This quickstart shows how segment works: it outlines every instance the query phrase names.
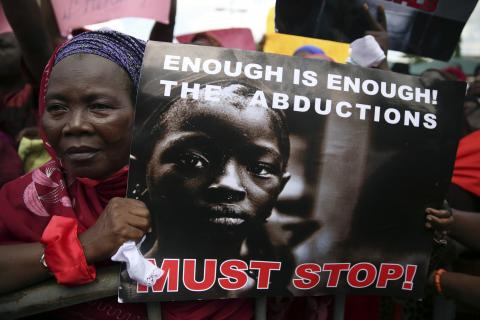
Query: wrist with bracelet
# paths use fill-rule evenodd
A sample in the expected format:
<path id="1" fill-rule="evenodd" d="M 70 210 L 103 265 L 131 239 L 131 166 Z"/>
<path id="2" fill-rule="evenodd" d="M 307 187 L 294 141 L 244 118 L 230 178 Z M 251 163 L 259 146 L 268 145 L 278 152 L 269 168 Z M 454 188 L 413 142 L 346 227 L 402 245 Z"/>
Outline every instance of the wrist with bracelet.
<path id="1" fill-rule="evenodd" d="M 43 252 L 41 256 L 39 261 L 42 266 L 47 270 L 50 272 L 50 271 L 47 264 L 45 260 L 45 253 Z"/>
<path id="2" fill-rule="evenodd" d="M 437 269 L 434 273 L 434 283 L 436 292 L 440 295 L 444 295 L 444 293 L 441 282 L 442 275 L 447 272 L 445 269 L 441 268 L 439 269 Z"/>
<path id="3" fill-rule="evenodd" d="M 53 216 L 43 233 L 40 241 L 44 246 L 44 252 L 40 258 L 40 263 L 54 275 L 59 284 L 70 285 L 76 285 L 88 283 L 94 281 L 96 277 L 96 272 L 95 267 L 87 264 L 86 258 L 81 244 L 78 238 L 77 229 L 77 221 L 73 218 L 58 216 Z"/>

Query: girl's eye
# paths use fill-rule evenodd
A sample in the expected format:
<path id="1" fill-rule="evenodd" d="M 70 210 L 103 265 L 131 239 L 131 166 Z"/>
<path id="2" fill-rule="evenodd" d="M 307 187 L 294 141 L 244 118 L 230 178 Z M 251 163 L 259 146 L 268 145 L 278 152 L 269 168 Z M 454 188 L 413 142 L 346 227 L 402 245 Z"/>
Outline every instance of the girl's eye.
<path id="1" fill-rule="evenodd" d="M 60 104 L 49 104 L 51 105 L 47 105 L 46 110 L 49 113 L 53 115 L 60 115 L 68 111 L 68 107 L 64 105 Z"/>
<path id="2" fill-rule="evenodd" d="M 256 163 L 252 165 L 247 169 L 250 171 L 250 172 L 260 177 L 267 177 L 274 174 L 276 170 L 275 171 L 274 167 L 268 164 L 264 163 Z"/>
<path id="3" fill-rule="evenodd" d="M 180 166 L 186 169 L 201 169 L 205 168 L 209 165 L 209 161 L 204 157 L 198 154 L 189 152 L 187 153 L 183 153 L 178 157 L 177 162 Z"/>

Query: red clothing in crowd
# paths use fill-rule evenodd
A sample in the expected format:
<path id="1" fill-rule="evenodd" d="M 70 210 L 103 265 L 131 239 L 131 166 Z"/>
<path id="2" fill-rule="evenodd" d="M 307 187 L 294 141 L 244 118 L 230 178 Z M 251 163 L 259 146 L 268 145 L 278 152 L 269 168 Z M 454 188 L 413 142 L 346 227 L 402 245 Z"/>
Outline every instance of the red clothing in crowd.
<path id="1" fill-rule="evenodd" d="M 453 172 L 452 183 L 480 197 L 480 130 L 477 130 L 461 139 L 458 147 L 456 159 Z"/>

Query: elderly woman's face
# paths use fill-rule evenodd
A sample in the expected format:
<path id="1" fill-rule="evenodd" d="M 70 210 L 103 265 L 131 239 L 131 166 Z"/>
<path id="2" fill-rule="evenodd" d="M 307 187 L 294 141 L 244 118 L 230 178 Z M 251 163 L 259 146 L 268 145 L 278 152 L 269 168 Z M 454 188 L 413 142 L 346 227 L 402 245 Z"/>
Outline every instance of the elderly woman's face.
<path id="1" fill-rule="evenodd" d="M 46 109 L 42 119 L 43 125 L 49 142 L 53 147 L 63 166 L 71 175 L 78 177 L 86 177 L 94 179 L 105 179 L 128 163 L 130 145 L 134 111 L 131 99 L 131 80 L 125 71 L 113 62 L 95 55 L 85 54 L 76 54 L 68 57 L 60 61 L 54 68 L 49 81 L 46 99 Z"/>
<path id="2" fill-rule="evenodd" d="M 151 199 L 167 199 L 171 210 L 169 218 L 180 223 L 187 222 L 201 230 L 226 230 L 235 231 L 244 230 L 251 223 L 261 223 L 269 216 L 279 194 L 288 179 L 283 167 L 286 155 L 282 155 L 279 145 L 279 138 L 273 128 L 271 111 L 260 107 L 249 107 L 242 109 L 230 104 L 216 104 L 200 103 L 193 106 L 172 106 L 166 126 L 155 146 L 147 168 L 147 178 Z M 166 210 L 159 208 L 154 214 L 167 215 Z"/>

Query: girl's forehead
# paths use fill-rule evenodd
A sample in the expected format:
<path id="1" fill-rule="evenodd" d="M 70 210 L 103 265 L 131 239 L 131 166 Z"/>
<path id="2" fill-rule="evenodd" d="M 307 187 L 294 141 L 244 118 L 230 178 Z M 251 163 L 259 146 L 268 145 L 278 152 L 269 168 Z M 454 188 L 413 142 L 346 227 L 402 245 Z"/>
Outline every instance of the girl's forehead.
<path id="1" fill-rule="evenodd" d="M 261 128 L 271 132 L 272 122 L 276 120 L 273 110 L 256 105 L 249 105 L 247 100 L 242 101 L 236 100 L 231 101 L 215 102 L 207 102 L 203 101 L 191 103 L 183 103 L 172 107 L 173 115 L 178 121 L 187 126 L 192 122 L 200 121 L 204 119 L 213 125 L 217 124 L 230 125 L 234 127 L 255 128 Z"/>
<path id="2" fill-rule="evenodd" d="M 272 113 L 274 111 L 258 106 L 240 106 L 231 104 L 207 103 L 198 103 L 190 104 L 187 102 L 172 106 L 168 113 L 170 113 L 165 120 L 167 132 L 178 131 L 193 131 L 204 132 L 209 136 L 218 138 L 225 141 L 229 140 L 233 141 L 246 140 L 257 138 L 269 140 L 278 144 L 279 138 L 275 129 L 277 126 L 272 123 L 276 119 Z"/>

